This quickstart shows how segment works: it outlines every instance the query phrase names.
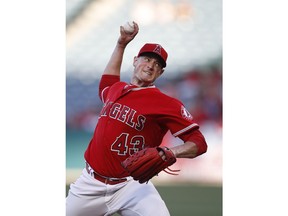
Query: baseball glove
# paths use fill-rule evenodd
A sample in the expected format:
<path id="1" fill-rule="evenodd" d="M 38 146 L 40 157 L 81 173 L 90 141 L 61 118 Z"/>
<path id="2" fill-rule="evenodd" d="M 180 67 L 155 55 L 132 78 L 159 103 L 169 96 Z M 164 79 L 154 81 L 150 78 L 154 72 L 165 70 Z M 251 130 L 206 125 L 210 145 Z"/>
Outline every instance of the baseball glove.
<path id="1" fill-rule="evenodd" d="M 137 152 L 126 159 L 122 163 L 123 168 L 128 172 L 130 176 L 132 176 L 134 180 L 139 181 L 141 184 L 145 182 L 148 183 L 149 180 L 163 170 L 167 173 L 174 175 L 178 175 L 174 173 L 181 170 L 172 170 L 167 168 L 176 162 L 176 157 L 170 149 L 166 147 L 156 147 L 154 148 L 146 148 L 142 150 Z M 170 171 L 165 170 L 166 168 Z"/>

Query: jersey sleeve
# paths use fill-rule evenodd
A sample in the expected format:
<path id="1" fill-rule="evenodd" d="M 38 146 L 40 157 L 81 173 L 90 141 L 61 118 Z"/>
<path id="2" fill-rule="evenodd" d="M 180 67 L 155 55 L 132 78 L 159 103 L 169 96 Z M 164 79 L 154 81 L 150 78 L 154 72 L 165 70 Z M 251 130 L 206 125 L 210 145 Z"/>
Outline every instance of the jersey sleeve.
<path id="1" fill-rule="evenodd" d="M 172 98 L 166 104 L 162 104 L 161 113 L 159 118 L 158 119 L 160 123 L 160 124 L 164 124 L 171 132 L 173 136 L 177 137 L 189 131 L 200 128 L 199 127 L 199 125 L 194 121 L 193 117 L 181 102 L 176 99 Z"/>
<path id="2" fill-rule="evenodd" d="M 110 75 L 104 74 L 106 75 L 102 75 L 99 85 L 99 94 L 100 100 L 104 103 L 107 96 L 109 87 L 113 85 L 115 83 L 120 81 L 120 76 L 114 75 Z"/>

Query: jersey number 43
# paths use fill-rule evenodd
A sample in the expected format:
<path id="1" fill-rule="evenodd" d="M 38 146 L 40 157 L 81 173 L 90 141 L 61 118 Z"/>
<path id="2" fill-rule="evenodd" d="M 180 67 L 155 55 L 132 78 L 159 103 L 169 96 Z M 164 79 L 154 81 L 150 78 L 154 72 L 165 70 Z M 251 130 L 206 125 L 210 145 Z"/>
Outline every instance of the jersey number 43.
<path id="1" fill-rule="evenodd" d="M 139 135 L 136 135 L 130 138 L 129 134 L 127 133 L 122 133 L 122 134 L 118 136 L 111 146 L 111 151 L 114 151 L 118 153 L 118 155 L 124 156 L 128 154 L 131 155 L 143 149 L 145 144 L 145 140 L 143 136 Z"/>

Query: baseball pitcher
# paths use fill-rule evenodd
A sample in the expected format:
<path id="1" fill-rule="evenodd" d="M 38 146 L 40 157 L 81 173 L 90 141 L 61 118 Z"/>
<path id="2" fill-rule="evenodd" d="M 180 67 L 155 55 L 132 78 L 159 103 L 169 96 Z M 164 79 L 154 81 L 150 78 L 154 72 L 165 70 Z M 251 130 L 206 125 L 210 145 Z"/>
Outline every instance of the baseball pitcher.
<path id="1" fill-rule="evenodd" d="M 81 175 L 71 186 L 66 200 L 66 216 L 105 216 L 117 213 L 124 216 L 149 216 L 153 215 L 162 216 L 170 215 L 166 206 L 150 179 L 163 170 L 174 175 L 177 171 L 168 168 L 176 162 L 177 158 L 194 158 L 206 152 L 207 146 L 205 139 L 199 129 L 199 125 L 194 121 L 192 116 L 180 101 L 164 94 L 154 85 L 154 81 L 162 75 L 167 63 L 168 53 L 161 45 L 153 43 L 145 43 L 133 60 L 134 69 L 131 73 L 131 82 L 127 83 L 120 81 L 121 64 L 126 46 L 135 38 L 139 30 L 138 24 L 134 22 L 134 32 L 126 32 L 124 27 L 120 25 L 120 35 L 115 48 L 102 76 L 99 86 L 99 97 L 104 104 L 92 138 L 84 154 L 86 163 Z M 162 139 L 169 129 L 174 136 L 183 140 L 183 144 L 169 148 L 160 146 Z"/>

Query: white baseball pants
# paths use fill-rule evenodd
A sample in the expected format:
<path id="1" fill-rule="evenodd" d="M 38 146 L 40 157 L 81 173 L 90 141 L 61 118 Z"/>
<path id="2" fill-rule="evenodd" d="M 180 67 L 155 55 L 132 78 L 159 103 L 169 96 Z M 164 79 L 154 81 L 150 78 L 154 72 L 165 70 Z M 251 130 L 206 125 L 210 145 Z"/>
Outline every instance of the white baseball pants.
<path id="1" fill-rule="evenodd" d="M 135 181 L 129 176 L 128 181 L 113 185 L 105 184 L 95 179 L 83 168 L 82 174 L 76 181 L 70 185 L 70 189 L 67 197 L 66 198 L 66 216 L 107 216 L 112 215 L 116 212 L 122 216 L 149 216 L 153 215 L 162 216 L 170 216 L 168 209 L 153 184 L 149 180 L 148 184 L 141 184 L 137 181 Z"/>

